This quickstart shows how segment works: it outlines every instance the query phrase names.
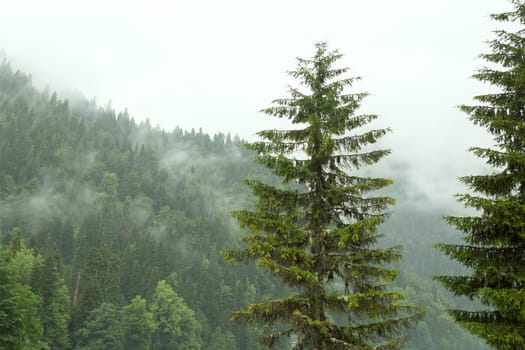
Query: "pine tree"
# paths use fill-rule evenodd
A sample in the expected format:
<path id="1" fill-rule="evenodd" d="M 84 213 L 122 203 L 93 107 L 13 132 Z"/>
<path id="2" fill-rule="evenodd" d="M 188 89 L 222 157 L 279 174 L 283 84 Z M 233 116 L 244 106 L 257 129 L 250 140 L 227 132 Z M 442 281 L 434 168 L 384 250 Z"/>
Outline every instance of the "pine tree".
<path id="1" fill-rule="evenodd" d="M 58 259 L 53 256 L 45 256 L 41 264 L 35 264 L 32 275 L 32 289 L 41 297 L 41 304 L 39 310 L 40 317 L 43 328 L 43 339 L 52 349 L 57 350 L 68 349 L 70 346 L 68 330 L 68 326 L 70 319 L 69 308 L 70 302 L 69 291 L 64 281 L 60 276 L 58 269 Z"/>
<path id="2" fill-rule="evenodd" d="M 288 74 L 299 81 L 300 87 L 289 87 L 290 98 L 274 100 L 275 105 L 262 111 L 268 115 L 288 119 L 299 128 L 291 130 L 265 130 L 258 133 L 262 140 L 247 146 L 258 154 L 257 160 L 282 179 L 282 186 L 276 186 L 255 180 L 246 181 L 258 199 L 254 210 L 242 210 L 232 213 L 242 228 L 249 229 L 250 233 L 241 239 L 246 243 L 245 249 L 223 252 L 229 262 L 255 261 L 258 267 L 275 275 L 296 294 L 291 296 L 248 305 L 245 310 L 232 313 L 232 319 L 244 323 L 260 322 L 272 326 L 271 331 L 262 338 L 262 343 L 269 347 L 277 344 L 278 339 L 288 337 L 297 349 L 398 349 L 405 339 L 400 332 L 413 324 L 421 317 L 423 311 L 405 305 L 401 302 L 402 294 L 387 289 L 387 284 L 396 278 L 397 272 L 385 266 L 401 259 L 400 246 L 384 249 L 374 247 L 379 237 L 377 227 L 388 217 L 387 208 L 395 202 L 392 198 L 383 196 L 373 197 L 366 194 L 391 184 L 391 179 L 359 177 L 356 172 L 362 166 L 374 164 L 388 154 L 390 150 L 362 150 L 365 146 L 373 144 L 390 130 L 380 129 L 357 133 L 359 128 L 376 119 L 377 115 L 357 115 L 356 111 L 367 93 L 350 93 L 346 91 L 359 77 L 342 78 L 349 68 L 334 68 L 333 64 L 343 56 L 337 51 L 328 51 L 326 43 L 317 43 L 315 55 L 310 59 L 298 59 L 298 67 Z"/>
<path id="3" fill-rule="evenodd" d="M 525 119 L 524 115 L 525 87 L 525 2 L 521 0 L 512 0 L 513 11 L 490 16 L 496 21 L 518 24 L 521 28 L 515 32 L 496 30 L 496 39 L 489 41 L 491 52 L 480 56 L 495 68 L 481 68 L 473 77 L 477 80 L 491 84 L 501 90 L 495 93 L 476 96 L 477 105 L 460 107 L 474 124 L 486 128 L 493 136 L 497 144 L 492 148 L 472 147 L 471 151 L 495 169 L 491 174 L 467 176 L 460 179 L 474 193 L 458 195 L 457 199 L 467 207 L 475 209 L 480 215 L 463 217 L 453 216 L 445 218 L 449 224 L 464 232 L 464 244 L 439 244 L 438 248 L 455 260 L 472 269 L 471 275 L 435 277 L 448 289 L 457 295 L 479 300 L 487 309 L 480 311 L 450 310 L 456 321 L 472 333 L 480 336 L 496 349 L 525 349 L 525 155 Z"/>

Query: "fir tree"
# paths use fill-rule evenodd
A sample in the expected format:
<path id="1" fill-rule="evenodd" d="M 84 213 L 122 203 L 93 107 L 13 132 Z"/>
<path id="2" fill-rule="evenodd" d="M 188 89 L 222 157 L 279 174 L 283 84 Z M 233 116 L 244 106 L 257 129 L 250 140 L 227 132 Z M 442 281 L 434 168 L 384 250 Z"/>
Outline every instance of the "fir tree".
<path id="1" fill-rule="evenodd" d="M 273 101 L 275 105 L 262 111 L 268 115 L 288 119 L 299 128 L 291 130 L 267 130 L 257 133 L 263 140 L 247 145 L 258 154 L 258 162 L 266 166 L 282 179 L 282 186 L 275 186 L 255 180 L 246 181 L 258 199 L 254 210 L 242 210 L 232 213 L 242 227 L 252 232 L 241 239 L 247 244 L 242 250 L 223 252 L 229 262 L 255 261 L 259 268 L 271 272 L 296 293 L 292 296 L 248 305 L 245 310 L 233 313 L 231 318 L 242 323 L 262 322 L 272 326 L 271 331 L 263 337 L 262 343 L 269 347 L 276 345 L 278 339 L 289 336 L 296 349 L 399 349 L 405 337 L 399 332 L 417 321 L 423 311 L 402 304 L 402 294 L 387 289 L 387 284 L 396 278 L 397 272 L 385 266 L 401 259 L 400 246 L 384 249 L 374 247 L 379 237 L 377 227 L 388 217 L 387 208 L 395 202 L 392 198 L 383 196 L 374 197 L 366 194 L 391 184 L 389 179 L 359 177 L 356 171 L 363 166 L 374 164 L 388 154 L 389 150 L 363 150 L 365 146 L 373 144 L 390 130 L 380 129 L 359 133 L 358 129 L 376 119 L 377 115 L 357 115 L 356 111 L 367 93 L 350 93 L 346 91 L 359 77 L 342 78 L 348 68 L 334 68 L 333 64 L 343 56 L 337 51 L 328 51 L 326 43 L 318 43 L 312 59 L 298 59 L 298 68 L 288 73 L 302 85 L 288 88 L 291 97 Z"/>
<path id="2" fill-rule="evenodd" d="M 457 295 L 479 300 L 487 309 L 480 311 L 450 310 L 457 321 L 472 333 L 480 336 L 496 349 L 525 349 L 525 146 L 525 119 L 524 115 L 525 87 L 525 1 L 512 0 L 513 11 L 491 15 L 493 19 L 502 22 L 513 22 L 521 27 L 517 32 L 501 30 L 495 31 L 496 39 L 489 41 L 492 52 L 481 56 L 494 68 L 481 68 L 473 77 L 477 80 L 491 84 L 501 91 L 474 97 L 478 104 L 460 107 L 473 123 L 487 129 L 498 143 L 492 148 L 472 147 L 471 151 L 495 169 L 489 174 L 462 177 L 461 181 L 474 193 L 458 195 L 458 200 L 467 207 L 476 209 L 480 215 L 463 217 L 451 216 L 446 218 L 448 223 L 465 233 L 464 244 L 439 244 L 438 248 L 452 258 L 472 269 L 472 274 L 461 276 L 437 276 L 443 285 Z"/>

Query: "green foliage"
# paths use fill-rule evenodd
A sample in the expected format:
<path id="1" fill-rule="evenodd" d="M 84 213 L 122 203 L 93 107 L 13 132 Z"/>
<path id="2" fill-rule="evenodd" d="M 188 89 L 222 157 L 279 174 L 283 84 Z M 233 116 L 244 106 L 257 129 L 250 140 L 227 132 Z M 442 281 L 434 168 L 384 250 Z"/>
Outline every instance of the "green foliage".
<path id="1" fill-rule="evenodd" d="M 183 299 L 177 295 L 164 279 L 159 281 L 151 302 L 150 309 L 157 327 L 153 337 L 154 341 L 154 348 L 161 350 L 175 349 L 186 350 L 197 350 L 201 348 L 200 331 L 201 327 L 195 317 L 193 310 L 187 307 Z"/>
<path id="2" fill-rule="evenodd" d="M 118 270 L 120 266 L 119 259 L 113 251 L 105 244 L 98 248 L 92 248 L 82 271 L 78 275 L 78 293 L 78 300 L 73 306 L 74 324 L 78 325 L 83 323 L 89 312 L 103 302 L 112 303 L 117 303 L 119 300 L 117 292 L 118 291 L 120 274 Z"/>
<path id="3" fill-rule="evenodd" d="M 258 155 L 257 161 L 283 178 L 283 187 L 248 179 L 247 184 L 258 198 L 254 210 L 240 210 L 232 213 L 242 227 L 252 232 L 241 239 L 247 244 L 244 249 L 224 252 L 224 257 L 231 262 L 254 260 L 259 268 L 277 276 L 288 286 L 296 291 L 295 295 L 248 305 L 245 310 L 232 313 L 232 319 L 243 323 L 262 322 L 276 327 L 262 339 L 265 345 L 272 347 L 280 337 L 290 337 L 297 349 L 343 349 L 364 348 L 398 349 L 404 342 L 400 330 L 414 324 L 422 315 L 422 310 L 402 304 L 402 294 L 387 289 L 385 285 L 395 279 L 397 272 L 384 266 L 401 258 L 399 246 L 384 249 L 372 247 L 378 242 L 377 228 L 387 216 L 385 212 L 394 202 L 393 198 L 367 196 L 368 192 L 382 188 L 392 183 L 389 179 L 360 177 L 347 172 L 375 163 L 388 154 L 389 150 L 369 150 L 364 148 L 374 143 L 389 130 L 383 129 L 366 131 L 360 134 L 350 134 L 378 117 L 374 115 L 355 115 L 360 103 L 367 94 L 346 92 L 357 78 L 340 78 L 348 69 L 332 67 L 342 57 L 337 51 L 329 53 L 325 43 L 319 43 L 313 59 L 298 59 L 298 68 L 288 73 L 309 91 L 303 92 L 300 88 L 290 87 L 290 98 L 274 100 L 275 106 L 263 110 L 266 114 L 287 119 L 304 128 L 291 130 L 267 130 L 257 133 L 263 140 L 249 145 Z M 338 322 L 336 318 L 347 318 Z"/>
<path id="4" fill-rule="evenodd" d="M 203 349 L 263 349 L 258 342 L 266 327 L 244 327 L 228 321 L 228 311 L 241 309 L 245 304 L 289 296 L 290 289 L 281 287 L 274 277 L 262 273 L 252 264 L 231 267 L 217 253 L 222 249 L 236 247 L 240 231 L 228 216 L 230 210 L 250 207 L 255 200 L 245 189 L 242 179 L 249 177 L 266 184 L 278 185 L 278 179 L 263 167 L 253 163 L 254 154 L 244 148 L 238 137 L 220 133 L 211 137 L 199 130 L 188 132 L 176 128 L 169 133 L 147 123 L 136 123 L 127 112 L 115 113 L 110 106 L 100 107 L 80 96 L 74 96 L 68 101 L 56 94 L 34 89 L 29 76 L 12 70 L 6 61 L 0 67 L 0 238 L 8 257 L 9 282 L 0 284 L 2 310 L 17 317 L 0 318 L 3 326 L 10 325 L 12 334 L 0 328 L 2 342 L 16 332 L 18 344 L 27 349 L 65 349 L 106 346 L 90 337 L 90 344 L 76 345 L 82 329 L 97 332 L 90 316 L 106 302 L 114 304 L 99 330 L 108 340 L 109 347 L 119 349 L 123 340 L 119 313 L 139 294 L 150 307 L 158 282 L 164 279 L 191 310 L 200 327 L 198 337 Z M 479 343 L 459 328 L 441 311 L 452 304 L 452 297 L 435 291 L 426 278 L 442 267 L 448 272 L 461 273 L 465 271 L 429 247 L 436 237 L 452 238 L 453 232 L 437 220 L 443 211 L 437 208 L 424 212 L 425 205 L 399 207 L 408 196 L 418 195 L 408 183 L 405 164 L 385 164 L 378 169 L 391 168 L 396 184 L 385 189 L 398 201 L 391 218 L 379 227 L 379 233 L 385 235 L 382 246 L 404 244 L 406 248 L 399 269 L 416 272 L 425 286 L 419 288 L 416 279 L 398 279 L 396 284 L 407 296 L 409 302 L 429 308 L 424 322 L 429 326 L 434 350 L 480 350 Z M 414 329 L 406 346 L 416 349 L 426 349 Z M 359 172 L 367 171 L 365 178 L 374 179 L 376 168 L 366 167 Z M 293 182 L 284 188 L 299 190 L 303 188 Z M 289 348 L 287 337 L 278 348 Z M 13 342 L 6 349 L 17 349 Z M 344 318 L 330 314 L 339 321 Z"/>
<path id="5" fill-rule="evenodd" d="M 17 252 L 15 257 L 4 247 L 0 245 L 0 349 L 5 350 L 16 350 L 39 349 L 45 346 L 40 340 L 42 333 L 42 325 L 37 315 L 39 305 L 41 301 L 39 297 L 32 292 L 30 286 L 25 282 L 23 276 L 19 279 L 16 273 L 22 271 L 26 272 L 30 275 L 35 259 L 28 258 L 32 253 L 23 247 Z"/>
<path id="6" fill-rule="evenodd" d="M 147 350 L 151 348 L 151 343 L 152 335 L 157 326 L 153 319 L 153 314 L 147 310 L 146 300 L 138 296 L 133 299 L 129 305 L 125 306 L 122 310 L 121 326 L 123 334 L 123 344 L 125 349 L 143 350 Z"/>
<path id="7" fill-rule="evenodd" d="M 525 307 L 525 262 L 523 252 L 525 248 L 525 148 L 525 125 L 523 117 L 523 101 L 525 94 L 525 65 L 523 61 L 525 42 L 525 2 L 513 0 L 513 11 L 492 15 L 493 19 L 504 22 L 512 22 L 522 27 L 516 32 L 501 30 L 495 32 L 497 38 L 489 42 L 492 52 L 481 56 L 496 68 L 485 67 L 477 71 L 473 78 L 500 88 L 499 92 L 474 97 L 479 104 L 470 106 L 460 106 L 474 124 L 484 127 L 493 135 L 496 142 L 495 148 L 472 147 L 471 151 L 495 169 L 491 174 L 467 176 L 460 179 L 476 194 L 458 195 L 458 200 L 468 207 L 476 209 L 478 216 L 446 217 L 447 222 L 465 233 L 464 244 L 438 244 L 438 248 L 453 259 L 470 268 L 472 272 L 467 275 L 437 276 L 438 280 L 453 293 L 478 300 L 486 309 L 480 310 L 451 309 L 452 316 L 468 330 L 484 339 L 496 349 L 505 350 L 525 348 L 525 325 L 523 311 Z"/>
<path id="8" fill-rule="evenodd" d="M 49 256 L 44 258 L 44 261 L 33 271 L 32 286 L 33 290 L 42 297 L 42 302 L 40 306 L 39 313 L 43 328 L 43 332 L 42 341 L 49 345 L 51 349 L 60 350 L 70 348 L 69 334 L 70 309 L 69 311 L 70 301 L 69 291 L 64 280 L 59 274 L 57 263 L 56 259 Z"/>
<path id="9" fill-rule="evenodd" d="M 275 284 L 252 268 L 241 268 L 233 273 L 217 252 L 234 241 L 237 230 L 232 230 L 228 216 L 232 204 L 247 201 L 247 195 L 241 191 L 242 177 L 261 170 L 253 166 L 251 154 L 244 149 L 238 137 L 220 134 L 212 138 L 200 131 L 185 132 L 176 127 L 172 132 L 165 132 L 146 123 L 137 124 L 126 111 L 117 114 L 109 107 L 102 108 L 78 95 L 70 101 L 60 100 L 58 95 L 38 91 L 32 87 L 30 78 L 22 73 L 12 71 L 10 65 L 5 62 L 0 65 L 0 225 L 0 240 L 7 244 L 13 235 L 25 240 L 36 253 L 19 255 L 16 276 L 27 284 L 39 301 L 33 321 L 41 325 L 43 332 L 32 332 L 43 342 L 57 349 L 75 347 L 77 330 L 85 329 L 89 315 L 103 303 L 113 303 L 119 310 L 139 294 L 150 303 L 159 280 L 167 279 L 173 271 L 178 276 L 177 293 L 194 312 L 201 329 L 194 342 L 208 344 L 217 326 L 235 336 L 235 348 L 256 348 L 256 341 L 252 334 L 229 323 L 225 307 L 230 304 L 226 300 L 244 300 L 245 289 L 235 286 L 239 278 L 248 280 L 251 287 L 263 290 L 275 290 Z M 32 259 L 36 261 L 33 273 L 27 267 Z"/>
<path id="10" fill-rule="evenodd" d="M 114 305 L 110 303 L 104 303 L 91 312 L 83 328 L 79 329 L 76 335 L 78 340 L 77 345 L 77 349 L 82 350 L 117 350 L 124 349 L 122 339 L 120 320 L 120 314 L 118 308 Z"/>
<path id="11" fill-rule="evenodd" d="M 210 348 L 217 350 L 229 350 L 236 347 L 235 337 L 232 333 L 228 331 L 224 332 L 222 331 L 221 327 L 217 327 L 213 333 L 211 339 L 209 343 Z"/>
<path id="12" fill-rule="evenodd" d="M 466 350 L 476 350 L 489 349 L 483 341 L 471 335 L 466 331 L 458 327 L 451 316 L 446 313 L 446 309 L 451 305 L 445 292 L 436 283 L 430 284 L 428 280 L 422 280 L 412 273 L 406 273 L 402 272 L 396 282 L 396 286 L 399 287 L 410 303 L 419 306 L 425 307 L 427 311 L 424 318 L 419 322 L 417 326 L 411 333 L 406 345 L 406 350 L 439 350 L 443 349 Z M 460 304 L 467 305 L 468 301 L 462 300 Z"/>

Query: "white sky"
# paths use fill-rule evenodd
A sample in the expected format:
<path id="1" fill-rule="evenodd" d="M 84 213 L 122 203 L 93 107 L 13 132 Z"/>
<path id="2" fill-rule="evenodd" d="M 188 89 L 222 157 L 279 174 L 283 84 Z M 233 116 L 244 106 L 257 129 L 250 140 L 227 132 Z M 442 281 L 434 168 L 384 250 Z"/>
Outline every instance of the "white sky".
<path id="1" fill-rule="evenodd" d="M 449 197 L 456 192 L 456 176 L 470 174 L 481 163 L 464 150 L 471 146 L 490 143 L 484 132 L 473 126 L 455 106 L 471 101 L 472 96 L 490 90 L 468 77 L 485 63 L 476 57 L 488 49 L 484 41 L 493 38 L 492 31 L 501 25 L 490 20 L 488 14 L 510 8 L 507 0 L 343 0 L 339 1 L 281 0 L 252 1 L 222 0 L 171 1 L 165 0 L 119 1 L 32 0 L 0 1 L 0 44 L 15 68 L 31 74 L 36 85 L 59 91 L 76 90 L 102 104 L 111 101 L 116 110 L 127 108 L 137 121 L 149 118 L 152 124 L 170 130 L 175 127 L 202 129 L 207 133 L 229 132 L 251 140 L 256 131 L 285 125 L 258 112 L 276 98 L 285 97 L 287 84 L 292 82 L 285 72 L 295 67 L 295 58 L 312 56 L 314 41 L 327 40 L 331 48 L 338 48 L 345 56 L 340 62 L 364 79 L 356 87 L 356 91 L 368 91 L 373 95 L 364 101 L 362 111 L 379 114 L 382 120 L 376 125 L 393 127 L 394 131 L 383 143 L 394 150 L 393 157 L 406 161 L 414 174 L 423 178 L 421 186 L 434 186 L 427 192 Z"/>

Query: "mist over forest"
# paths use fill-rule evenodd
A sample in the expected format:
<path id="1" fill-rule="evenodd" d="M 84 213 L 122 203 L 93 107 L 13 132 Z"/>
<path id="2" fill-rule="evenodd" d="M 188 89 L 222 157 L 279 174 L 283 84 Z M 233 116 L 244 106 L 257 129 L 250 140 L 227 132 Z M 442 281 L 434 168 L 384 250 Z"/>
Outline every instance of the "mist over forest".
<path id="1" fill-rule="evenodd" d="M 0 11 L 0 350 L 286 350 L 512 350 L 525 348 L 525 149 L 524 94 L 525 0 L 486 5 L 473 0 L 424 3 L 414 0 L 378 3 L 335 2 L 323 9 L 310 0 L 247 5 L 236 0 L 205 4 L 161 3 L 146 7 L 139 1 L 74 6 L 62 0 L 51 0 L 45 4 L 13 4 Z M 500 25 L 492 34 L 488 23 Z"/>
<path id="2" fill-rule="evenodd" d="M 33 87 L 30 76 L 5 60 L 0 67 L 0 190 L 0 234 L 3 264 L 12 264 L 15 271 L 24 271 L 25 276 L 9 281 L 25 291 L 25 306 L 18 305 L 32 324 L 17 336 L 32 348 L 91 349 L 103 331 L 105 344 L 110 344 L 118 330 L 104 329 L 117 309 L 122 313 L 125 344 L 135 342 L 134 332 L 147 330 L 149 317 L 162 318 L 155 307 L 164 296 L 161 307 L 172 308 L 174 349 L 258 349 L 259 327 L 244 328 L 229 321 L 229 313 L 251 302 L 286 293 L 276 280 L 253 266 L 231 266 L 225 263 L 219 251 L 237 246 L 241 231 L 229 215 L 230 211 L 250 206 L 254 200 L 242 181 L 249 177 L 276 183 L 277 179 L 261 166 L 254 163 L 254 153 L 245 149 L 243 140 L 234 134 L 207 135 L 203 130 L 164 130 L 144 122 L 137 123 L 127 111 L 116 111 L 110 106 L 100 106 L 86 99 L 65 100 L 49 90 L 41 91 Z M 404 257 L 398 267 L 402 271 L 395 287 L 404 292 L 411 303 L 429 308 L 425 318 L 410 335 L 407 349 L 484 349 L 483 342 L 460 329 L 444 311 L 459 302 L 429 278 L 434 274 L 460 272 L 464 270 L 431 247 L 436 242 L 457 242 L 460 236 L 440 219 L 452 210 L 435 202 L 411 183 L 407 165 L 387 158 L 384 165 L 368 169 L 368 176 L 388 176 L 396 182 L 386 192 L 398 200 L 391 217 L 379 230 L 385 235 L 383 245 L 404 245 Z M 152 348 L 161 349 L 162 336 L 154 332 L 143 337 L 153 342 Z M 6 261 L 6 254 L 15 254 Z"/>

